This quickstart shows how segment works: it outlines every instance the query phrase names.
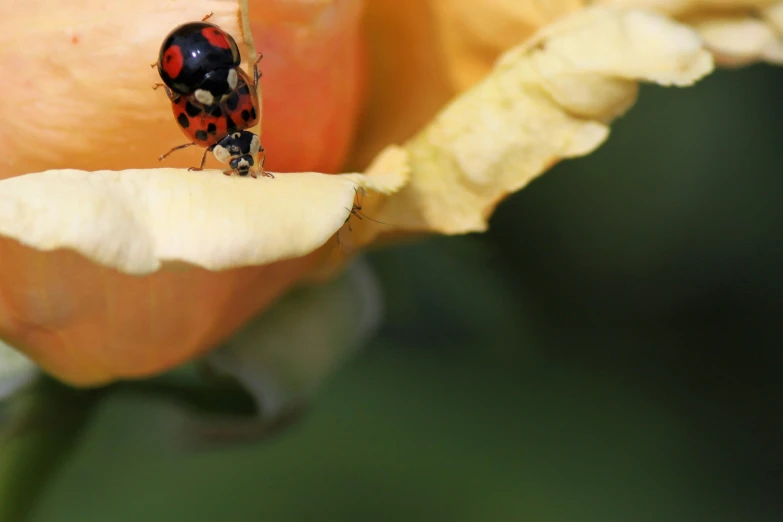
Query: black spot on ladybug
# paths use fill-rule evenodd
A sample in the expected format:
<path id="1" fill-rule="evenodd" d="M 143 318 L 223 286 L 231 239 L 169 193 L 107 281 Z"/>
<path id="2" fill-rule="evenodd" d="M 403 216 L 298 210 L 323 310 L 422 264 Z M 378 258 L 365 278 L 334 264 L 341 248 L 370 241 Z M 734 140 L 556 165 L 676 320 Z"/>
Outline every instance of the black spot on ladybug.
<path id="1" fill-rule="evenodd" d="M 256 111 L 254 107 L 251 107 L 250 110 L 250 119 L 255 120 L 257 116 Z"/>
<path id="2" fill-rule="evenodd" d="M 202 130 L 198 130 L 195 134 L 196 139 L 200 141 L 206 141 L 207 139 L 207 134 L 206 132 Z"/>
<path id="3" fill-rule="evenodd" d="M 232 111 L 236 110 L 238 106 L 239 102 L 239 96 L 235 91 L 226 101 L 226 105 L 229 110 Z"/>
<path id="4" fill-rule="evenodd" d="M 250 112 L 247 110 L 243 110 L 241 114 L 241 118 L 242 117 L 244 121 L 249 121 L 250 117 Z"/>
<path id="5" fill-rule="evenodd" d="M 187 102 L 185 109 L 188 116 L 193 117 L 194 117 L 198 115 L 203 111 L 201 109 L 190 102 Z"/>
<path id="6" fill-rule="evenodd" d="M 177 119 L 178 124 L 183 128 L 188 128 L 190 123 L 190 121 L 188 117 L 187 117 L 185 113 L 180 113 Z"/>
<path id="7" fill-rule="evenodd" d="M 241 95 L 247 95 L 250 93 L 248 85 L 244 83 L 242 83 L 240 87 L 236 91 Z"/>
<path id="8" fill-rule="evenodd" d="M 217 128 L 215 124 L 213 123 L 209 123 L 207 127 L 207 133 L 210 134 L 215 135 L 217 131 Z"/>

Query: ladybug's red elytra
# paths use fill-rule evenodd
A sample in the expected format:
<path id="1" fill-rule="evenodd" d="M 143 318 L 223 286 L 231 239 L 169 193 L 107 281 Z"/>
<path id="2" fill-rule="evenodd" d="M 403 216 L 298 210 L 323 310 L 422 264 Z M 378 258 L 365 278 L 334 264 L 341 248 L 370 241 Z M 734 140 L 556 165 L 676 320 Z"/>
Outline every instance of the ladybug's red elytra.
<path id="1" fill-rule="evenodd" d="M 241 60 L 239 49 L 233 37 L 215 25 L 204 21 L 183 24 L 175 28 L 164 38 L 156 64 L 163 83 L 173 92 L 185 96 L 192 96 L 205 105 L 212 105 L 224 99 L 237 87 L 237 69 Z"/>
<path id="2" fill-rule="evenodd" d="M 235 131 L 247 129 L 257 124 L 259 120 L 259 105 L 256 82 L 252 82 L 244 71 L 237 69 L 237 87 L 222 102 L 212 105 L 204 105 L 193 98 L 174 93 L 166 87 L 166 91 L 172 103 L 172 109 L 175 120 L 185 136 L 197 145 L 207 147 L 216 143 L 226 135 Z M 156 84 L 157 88 L 163 84 Z"/>

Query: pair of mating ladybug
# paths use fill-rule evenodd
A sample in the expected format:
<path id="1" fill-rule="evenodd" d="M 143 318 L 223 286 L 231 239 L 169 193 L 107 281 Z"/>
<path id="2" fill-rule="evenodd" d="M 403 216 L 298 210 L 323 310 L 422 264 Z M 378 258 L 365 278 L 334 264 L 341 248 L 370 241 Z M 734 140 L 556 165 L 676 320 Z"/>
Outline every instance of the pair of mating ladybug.
<path id="1" fill-rule="evenodd" d="M 200 166 L 188 170 L 203 170 L 207 152 L 212 152 L 217 160 L 230 166 L 225 175 L 235 172 L 242 176 L 257 177 L 253 169 L 256 154 L 265 152 L 258 136 L 247 130 L 258 123 L 259 104 L 257 92 L 259 73 L 256 60 L 253 80 L 239 67 L 241 59 L 237 44 L 231 36 L 215 25 L 206 22 L 211 13 L 199 22 L 186 23 L 172 30 L 164 40 L 156 64 L 163 83 L 155 84 L 154 89 L 163 86 L 172 104 L 172 109 L 178 125 L 191 142 L 174 148 L 159 158 L 163 159 L 176 150 L 195 145 L 206 147 Z M 263 158 L 259 169 L 262 175 L 273 177 L 263 170 Z"/>

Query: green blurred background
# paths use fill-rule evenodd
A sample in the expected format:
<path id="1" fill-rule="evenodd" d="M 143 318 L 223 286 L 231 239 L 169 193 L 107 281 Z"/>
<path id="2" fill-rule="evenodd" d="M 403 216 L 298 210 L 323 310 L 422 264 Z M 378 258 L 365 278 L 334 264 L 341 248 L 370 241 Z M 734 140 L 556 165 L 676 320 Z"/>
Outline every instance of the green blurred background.
<path id="1" fill-rule="evenodd" d="M 783 519 L 783 379 L 783 336 L 780 321 L 783 310 L 783 172 L 783 105 L 779 104 L 783 70 L 756 66 L 736 71 L 720 71 L 690 89 L 642 88 L 639 103 L 613 127 L 609 142 L 589 157 L 562 163 L 503 204 L 493 218 L 491 231 L 483 236 L 444 238 L 370 254 L 387 299 L 387 317 L 379 336 L 325 384 L 306 416 L 275 437 L 256 443 L 190 451 L 179 447 L 177 424 L 187 413 L 173 400 L 156 400 L 125 386 L 94 393 L 78 393 L 50 384 L 35 404 L 49 415 L 2 449 L 0 506 L 28 502 L 5 515 L 38 522 L 147 521 L 507 521 L 778 521 Z"/>

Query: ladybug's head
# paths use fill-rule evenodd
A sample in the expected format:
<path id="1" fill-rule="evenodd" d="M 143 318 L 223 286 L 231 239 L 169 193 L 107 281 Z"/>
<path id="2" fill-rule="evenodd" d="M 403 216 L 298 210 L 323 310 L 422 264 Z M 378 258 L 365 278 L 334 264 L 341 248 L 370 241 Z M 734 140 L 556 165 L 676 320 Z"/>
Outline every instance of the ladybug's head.
<path id="1" fill-rule="evenodd" d="M 212 152 L 217 160 L 228 165 L 241 176 L 247 175 L 255 163 L 255 156 L 263 149 L 260 144 L 260 140 L 257 135 L 249 131 L 243 130 L 244 131 L 235 132 L 223 138 L 213 147 Z"/>

